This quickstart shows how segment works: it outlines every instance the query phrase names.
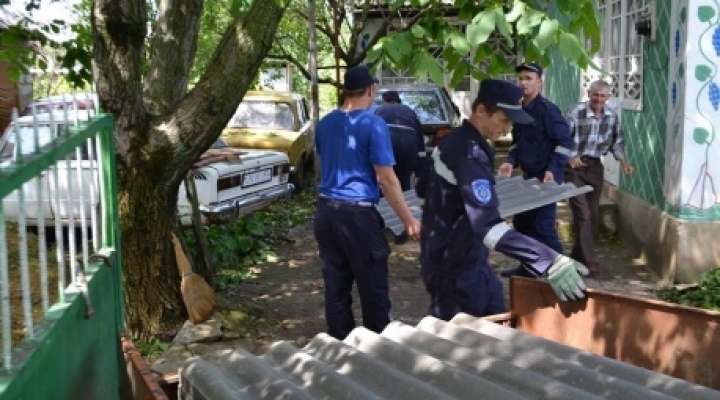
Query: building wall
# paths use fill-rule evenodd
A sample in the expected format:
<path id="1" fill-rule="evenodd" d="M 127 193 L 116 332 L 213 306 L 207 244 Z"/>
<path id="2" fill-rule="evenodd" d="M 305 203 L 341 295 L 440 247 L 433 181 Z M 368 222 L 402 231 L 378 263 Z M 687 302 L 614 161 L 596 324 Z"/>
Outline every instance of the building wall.
<path id="1" fill-rule="evenodd" d="M 667 70 L 671 36 L 670 29 L 670 16 L 671 0 L 657 0 L 656 4 L 657 24 L 656 39 L 652 43 L 645 38 L 643 57 L 643 99 L 642 110 L 638 111 L 626 109 L 622 111 L 622 127 L 626 143 L 626 150 L 629 160 L 635 168 L 635 173 L 630 177 L 620 174 L 620 189 L 641 199 L 660 209 L 664 209 L 665 205 L 663 191 L 666 151 L 666 134 L 667 126 L 666 119 L 668 92 L 668 75 Z"/>
<path id="2" fill-rule="evenodd" d="M 720 134 L 720 55 L 720 5 L 712 0 L 683 0 L 676 3 L 671 24 L 672 45 L 668 73 L 671 90 L 667 110 L 669 121 L 667 178 L 665 182 L 665 194 L 668 205 L 667 209 L 670 214 L 683 220 L 704 221 L 720 221 Z"/>
<path id="3" fill-rule="evenodd" d="M 705 271 L 720 266 L 720 246 L 715 245 L 720 234 L 720 196 L 715 182 L 720 181 L 719 144 L 715 141 L 716 131 L 720 132 L 720 90 L 717 86 L 720 60 L 720 7 L 712 0 L 660 0 L 656 2 L 658 16 L 656 41 L 645 45 L 643 109 L 636 112 L 624 110 L 623 117 L 629 157 L 638 172 L 630 178 L 623 177 L 616 197 L 621 217 L 619 221 L 621 239 L 636 250 L 638 256 L 657 271 L 665 282 L 693 282 Z"/>
<path id="4" fill-rule="evenodd" d="M 565 61 L 561 58 L 558 49 L 553 49 L 551 53 L 551 64 L 546 68 L 545 72 L 543 93 L 546 98 L 553 102 L 564 112 L 572 105 L 578 102 L 581 87 L 580 80 L 580 69 L 576 66 Z M 549 11 L 550 16 L 564 22 L 564 18 L 557 8 L 556 2 L 552 2 Z"/>

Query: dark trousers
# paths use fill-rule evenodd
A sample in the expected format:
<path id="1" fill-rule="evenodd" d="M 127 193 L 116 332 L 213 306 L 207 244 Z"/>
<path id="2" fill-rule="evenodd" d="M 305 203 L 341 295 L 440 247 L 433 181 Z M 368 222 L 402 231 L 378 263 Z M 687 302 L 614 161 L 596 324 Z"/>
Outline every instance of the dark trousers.
<path id="1" fill-rule="evenodd" d="M 437 318 L 448 321 L 459 313 L 465 313 L 478 317 L 502 313 L 507 311 L 505 304 L 502 286 L 494 272 L 486 264 L 474 266 L 455 278 L 423 271 L 423 277 L 426 288 L 431 298 L 431 302 L 428 314 Z"/>
<path id="2" fill-rule="evenodd" d="M 565 171 L 565 182 L 573 183 L 577 187 L 589 185 L 593 188 L 592 192 L 570 198 L 569 203 L 573 217 L 573 225 L 574 243 L 572 248 L 571 257 L 585 264 L 592 270 L 597 269 L 598 263 L 595 251 L 595 238 L 599 224 L 599 207 L 604 181 L 604 166 L 599 158 L 583 157 L 583 162 L 588 166 L 577 168 L 567 167 Z"/>
<path id="3" fill-rule="evenodd" d="M 513 218 L 513 226 L 515 230 L 527 236 L 531 237 L 553 249 L 559 253 L 563 253 L 563 247 L 558 236 L 556 224 L 557 206 L 553 203 L 517 214 Z"/>
<path id="4" fill-rule="evenodd" d="M 394 156 L 396 163 L 393 167 L 395 173 L 401 185 L 402 191 L 407 191 L 412 188 L 411 177 L 417 166 L 419 149 L 416 136 L 413 131 L 389 127 Z"/>
<path id="5" fill-rule="evenodd" d="M 384 227 L 381 216 L 374 207 L 364 207 L 329 199 L 319 198 L 314 219 L 314 233 L 318 244 L 325 289 L 325 315 L 329 334 L 342 341 L 355 327 L 355 321 L 351 306 L 352 302 L 351 294 L 353 283 L 357 281 L 357 287 L 360 296 L 363 324 L 366 328 L 379 333 L 389 324 L 389 312 L 391 307 L 388 282 L 388 260 L 390 249 L 383 232 Z"/>

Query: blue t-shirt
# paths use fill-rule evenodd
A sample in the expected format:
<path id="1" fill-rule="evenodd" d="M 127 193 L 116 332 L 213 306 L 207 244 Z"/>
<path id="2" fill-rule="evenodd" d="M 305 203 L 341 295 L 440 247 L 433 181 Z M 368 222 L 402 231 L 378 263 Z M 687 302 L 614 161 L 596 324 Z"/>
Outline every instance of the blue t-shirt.
<path id="1" fill-rule="evenodd" d="M 335 109 L 318 122 L 315 139 L 316 153 L 320 156 L 321 178 L 319 193 L 336 199 L 354 201 L 367 201 L 375 203 L 379 202 L 379 189 L 374 166 L 394 166 L 395 161 L 389 133 L 386 124 L 381 118 L 363 110 L 356 110 L 349 112 Z"/>

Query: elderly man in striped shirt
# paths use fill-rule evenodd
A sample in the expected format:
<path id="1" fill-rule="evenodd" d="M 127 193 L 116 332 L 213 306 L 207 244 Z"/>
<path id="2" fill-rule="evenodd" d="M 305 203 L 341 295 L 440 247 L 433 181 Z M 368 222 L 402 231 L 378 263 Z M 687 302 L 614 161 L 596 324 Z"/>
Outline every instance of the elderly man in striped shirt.
<path id="1" fill-rule="evenodd" d="M 575 105 L 567 111 L 566 116 L 574 146 L 565 172 L 565 181 L 578 186 L 590 185 L 594 191 L 570 199 L 569 201 L 573 216 L 574 243 L 572 248 L 571 257 L 585 264 L 592 273 L 597 273 L 599 267 L 595 249 L 595 237 L 599 223 L 599 207 L 604 181 L 604 168 L 600 157 L 610 152 L 619 161 L 625 174 L 629 175 L 633 173 L 634 169 L 627 159 L 624 150 L 624 143 L 618 115 L 614 110 L 606 106 L 611 91 L 608 83 L 600 79 L 591 83 L 588 92 L 589 100 Z"/>

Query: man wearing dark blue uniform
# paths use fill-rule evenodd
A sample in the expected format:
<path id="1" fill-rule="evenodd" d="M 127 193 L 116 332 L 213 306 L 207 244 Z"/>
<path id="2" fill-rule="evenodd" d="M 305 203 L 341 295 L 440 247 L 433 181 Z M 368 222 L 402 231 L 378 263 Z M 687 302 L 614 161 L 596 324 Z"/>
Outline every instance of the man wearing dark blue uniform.
<path id="1" fill-rule="evenodd" d="M 541 243 L 514 230 L 500 217 L 497 197 L 494 187 L 494 152 L 487 141 L 496 139 L 508 131 L 513 123 L 528 123 L 534 121 L 521 107 L 522 90 L 512 83 L 496 80 L 485 80 L 481 84 L 477 99 L 472 103 L 472 114 L 461 126 L 452 130 L 433 151 L 427 178 L 427 185 L 422 219 L 421 252 L 422 275 L 431 299 L 430 314 L 441 319 L 448 320 L 461 311 L 478 317 L 506 311 L 501 285 L 488 263 L 489 250 L 496 250 L 520 261 L 537 277 L 546 274 L 557 296 L 561 301 L 584 297 L 585 285 L 580 275 L 587 275 L 588 271 L 583 265 Z"/>
<path id="2" fill-rule="evenodd" d="M 418 240 L 420 232 L 420 224 L 412 215 L 403 197 L 398 180 L 393 170 L 394 160 L 389 134 L 384 120 L 366 110 L 374 101 L 376 83 L 367 67 L 359 66 L 346 70 L 343 90 L 344 104 L 321 119 L 317 126 L 315 144 L 320 166 L 319 198 L 314 219 L 314 233 L 318 244 L 325 288 L 325 313 L 329 335 L 342 340 L 355 328 L 351 292 L 353 285 L 356 281 L 361 302 L 363 325 L 374 332 L 381 332 L 389 322 L 390 303 L 387 265 L 390 249 L 384 234 L 383 220 L 375 207 L 379 200 L 380 185 L 388 202 L 405 226 L 405 230 L 411 239 Z"/>
<path id="3" fill-rule="evenodd" d="M 398 91 L 387 91 L 382 94 L 383 104 L 374 111 L 376 115 L 380 116 L 386 123 L 390 132 L 396 164 L 394 168 L 400 182 L 403 191 L 411 190 L 412 186 L 411 181 L 412 175 L 419 176 L 419 170 L 426 155 L 422 125 L 414 110 L 408 106 L 403 104 Z"/>
<path id="4" fill-rule="evenodd" d="M 563 183 L 565 166 L 573 146 L 568 125 L 558 107 L 540 94 L 542 83 L 543 68 L 538 63 L 523 63 L 516 68 L 519 78 L 519 85 L 523 90 L 523 109 L 535 120 L 528 124 L 514 124 L 512 130 L 513 142 L 506 162 L 499 167 L 498 174 L 510 176 L 514 168 L 520 165 L 525 179 L 537 178 L 541 182 L 552 182 Z M 513 219 L 513 225 L 516 230 L 541 242 L 562 254 L 563 248 L 557 233 L 556 223 L 557 205 L 553 203 L 515 215 Z M 533 276 L 526 268 L 520 267 L 502 272 L 502 276 Z"/>

